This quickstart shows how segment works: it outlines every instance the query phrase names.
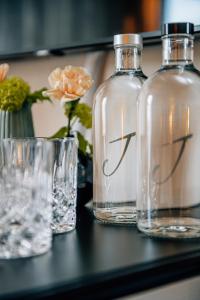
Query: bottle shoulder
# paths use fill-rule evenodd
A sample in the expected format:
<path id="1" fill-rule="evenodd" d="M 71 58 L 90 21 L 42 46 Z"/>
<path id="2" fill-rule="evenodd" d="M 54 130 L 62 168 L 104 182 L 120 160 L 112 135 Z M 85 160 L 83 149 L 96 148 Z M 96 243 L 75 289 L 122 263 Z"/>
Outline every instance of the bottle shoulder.
<path id="1" fill-rule="evenodd" d="M 155 80 L 162 80 L 162 79 L 171 77 L 171 80 L 174 76 L 175 78 L 180 77 L 193 77 L 199 79 L 200 79 L 200 71 L 197 69 L 192 65 L 180 66 L 175 65 L 173 66 L 161 66 L 159 70 L 158 70 L 150 76 L 149 76 L 148 80 L 150 81 Z"/>
<path id="2" fill-rule="evenodd" d="M 127 77 L 134 78 L 143 79 L 143 80 L 147 79 L 147 76 L 143 73 L 142 69 L 138 69 L 134 70 L 130 69 L 132 70 L 125 70 L 117 71 L 109 78 L 117 78 L 115 77 L 119 78 L 125 76 L 129 76 Z"/>
<path id="3" fill-rule="evenodd" d="M 192 98 L 195 99 L 199 99 L 200 81 L 200 73 L 195 67 L 191 66 L 174 66 L 170 67 L 162 67 L 156 72 L 149 77 L 145 82 L 141 91 L 139 95 L 139 101 L 147 99 L 151 99 L 151 101 L 157 101 L 167 103 L 164 101 L 174 101 L 178 100 L 187 101 Z"/>
<path id="4" fill-rule="evenodd" d="M 195 85 L 200 86 L 200 71 L 193 66 L 182 66 L 162 67 L 159 70 L 154 73 L 145 81 L 143 89 L 146 90 L 147 87 L 166 89 L 167 89 L 174 86 L 179 86 L 183 88 L 185 87 L 185 88 L 191 85 Z"/>
<path id="5" fill-rule="evenodd" d="M 96 92 L 94 97 L 96 98 L 100 97 L 104 97 L 108 95 L 111 96 L 111 95 L 115 95 L 123 93 L 125 94 L 129 92 L 133 92 L 138 93 L 147 77 L 141 72 L 135 73 L 137 72 L 133 72 L 129 71 L 131 72 L 117 72 L 112 75 L 101 84 L 98 88 Z"/>

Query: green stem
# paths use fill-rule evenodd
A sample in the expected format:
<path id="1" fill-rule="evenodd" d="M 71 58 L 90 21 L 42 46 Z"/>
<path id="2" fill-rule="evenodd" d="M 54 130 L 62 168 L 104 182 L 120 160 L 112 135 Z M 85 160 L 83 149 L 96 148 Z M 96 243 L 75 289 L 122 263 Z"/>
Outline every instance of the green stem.
<path id="1" fill-rule="evenodd" d="M 72 121 L 71 124 L 72 128 L 76 122 L 78 119 L 79 118 L 75 117 L 70 121 Z"/>
<path id="2" fill-rule="evenodd" d="M 71 124 L 72 118 L 73 118 L 73 114 L 79 101 L 80 100 L 76 100 L 76 101 L 71 102 L 71 106 L 68 114 L 69 115 L 65 114 L 68 118 L 67 131 L 67 136 L 70 136 L 71 132 L 71 126 L 74 124 Z"/>
<path id="3" fill-rule="evenodd" d="M 68 117 L 67 131 L 67 136 L 69 137 L 70 136 L 71 124 L 71 118 L 70 113 Z"/>

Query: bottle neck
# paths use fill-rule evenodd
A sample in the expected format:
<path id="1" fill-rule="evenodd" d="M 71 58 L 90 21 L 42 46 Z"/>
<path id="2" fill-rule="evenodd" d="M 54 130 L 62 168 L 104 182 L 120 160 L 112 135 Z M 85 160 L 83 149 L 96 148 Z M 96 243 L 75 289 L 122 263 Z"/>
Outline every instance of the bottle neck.
<path id="1" fill-rule="evenodd" d="M 116 71 L 122 71 L 137 70 L 141 69 L 140 64 L 141 66 L 141 49 L 137 47 L 133 46 L 123 46 L 120 47 L 116 47 L 115 50 L 115 61 Z"/>
<path id="2" fill-rule="evenodd" d="M 184 65 L 193 64 L 193 37 L 190 35 L 184 35 L 180 34 L 182 35 L 173 35 L 165 36 L 162 38 L 163 48 L 163 58 L 162 65 Z"/>

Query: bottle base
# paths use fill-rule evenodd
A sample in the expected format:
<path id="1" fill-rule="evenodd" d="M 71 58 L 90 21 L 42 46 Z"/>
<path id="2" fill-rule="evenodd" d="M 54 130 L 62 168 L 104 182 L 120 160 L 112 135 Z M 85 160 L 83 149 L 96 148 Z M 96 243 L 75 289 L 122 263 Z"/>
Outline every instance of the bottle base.
<path id="1" fill-rule="evenodd" d="M 200 219 L 192 218 L 186 218 L 165 217 L 161 218 L 156 218 L 149 222 L 149 220 L 148 219 L 144 220 L 139 220 L 137 225 L 139 230 L 150 236 L 155 237 L 162 238 L 177 239 L 181 239 L 200 238 Z"/>
<path id="2" fill-rule="evenodd" d="M 94 211 L 95 218 L 104 223 L 117 224 L 136 224 L 136 220 L 137 214 L 136 209 L 130 208 L 131 207 L 126 207 L 120 208 L 122 207 L 118 207 L 116 208 L 108 209 L 104 209 L 102 208 Z"/>

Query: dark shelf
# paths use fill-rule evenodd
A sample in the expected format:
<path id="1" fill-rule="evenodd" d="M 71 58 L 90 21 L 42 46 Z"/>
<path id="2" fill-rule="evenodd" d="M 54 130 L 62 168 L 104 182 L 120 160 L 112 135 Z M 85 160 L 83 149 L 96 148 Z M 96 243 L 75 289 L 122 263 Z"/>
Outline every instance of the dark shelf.
<path id="1" fill-rule="evenodd" d="M 52 250 L 48 253 L 42 256 L 27 259 L 9 260 L 0 260 L 0 299 L 53 299 L 56 294 L 57 299 L 105 299 L 109 299 L 141 291 L 167 283 L 200 274 L 200 240 L 195 240 L 177 241 L 152 239 L 137 231 L 136 227 L 132 226 L 116 226 L 99 224 L 93 217 L 89 210 L 83 209 L 79 213 L 77 229 L 71 233 L 55 236 Z"/>

